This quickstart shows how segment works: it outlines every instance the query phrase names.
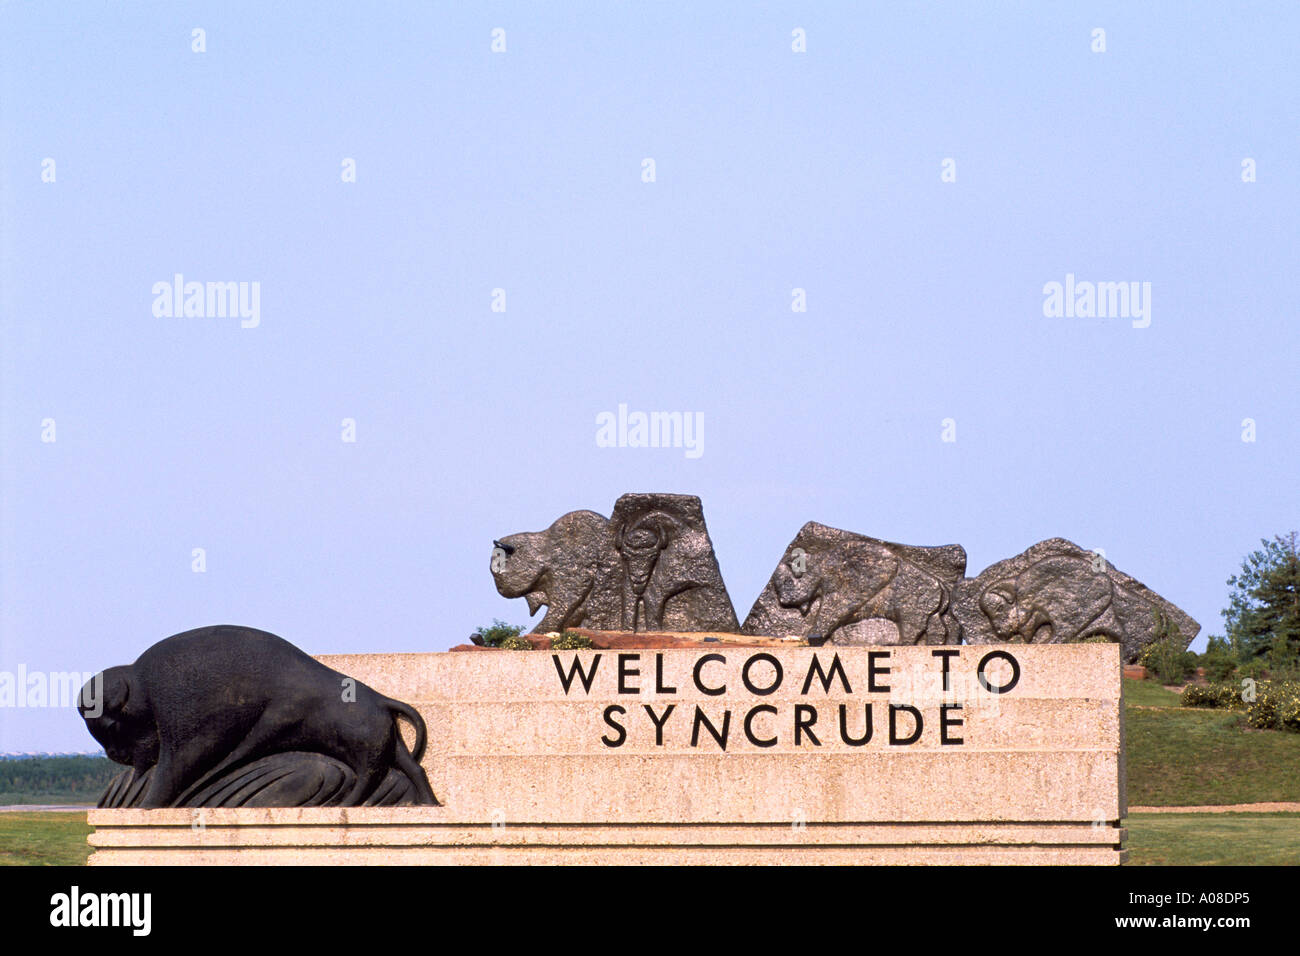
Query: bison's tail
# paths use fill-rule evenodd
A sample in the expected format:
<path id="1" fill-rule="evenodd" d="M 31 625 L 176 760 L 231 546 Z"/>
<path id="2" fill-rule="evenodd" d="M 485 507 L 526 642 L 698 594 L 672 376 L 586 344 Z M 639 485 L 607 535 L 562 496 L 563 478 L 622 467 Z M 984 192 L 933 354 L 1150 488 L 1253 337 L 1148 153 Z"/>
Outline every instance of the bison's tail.
<path id="1" fill-rule="evenodd" d="M 421 760 L 426 749 L 427 737 L 426 725 L 422 717 L 414 708 L 407 704 L 390 698 L 384 698 L 386 704 L 390 710 L 407 718 L 414 727 L 416 734 L 415 744 L 412 750 L 412 757 L 417 763 Z"/>

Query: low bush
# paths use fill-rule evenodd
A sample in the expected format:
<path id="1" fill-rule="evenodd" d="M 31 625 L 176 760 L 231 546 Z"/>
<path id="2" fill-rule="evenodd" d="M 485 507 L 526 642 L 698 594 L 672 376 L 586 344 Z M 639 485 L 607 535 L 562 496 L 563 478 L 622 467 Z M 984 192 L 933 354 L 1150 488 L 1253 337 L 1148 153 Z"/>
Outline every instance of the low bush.
<path id="1" fill-rule="evenodd" d="M 477 628 L 471 637 L 471 641 L 478 645 L 492 647 L 501 647 L 508 638 L 517 638 L 524 630 L 523 626 L 512 626 L 498 619 L 490 626 Z"/>
<path id="2" fill-rule="evenodd" d="M 588 649 L 593 647 L 593 641 L 591 637 L 567 630 L 552 640 L 551 646 L 552 650 L 565 650 Z"/>
<path id="3" fill-rule="evenodd" d="M 1194 674 L 1197 663 L 1196 654 L 1181 649 L 1171 640 L 1159 640 L 1149 645 L 1140 657 L 1139 662 L 1162 684 L 1177 684 Z"/>
<path id="4" fill-rule="evenodd" d="M 1277 729 L 1300 733 L 1300 681 L 1268 681 L 1257 683 L 1254 689 L 1254 701 L 1247 701 L 1247 722 L 1256 729 Z"/>
<path id="5" fill-rule="evenodd" d="M 1191 684 L 1184 688 L 1181 697 L 1181 705 L 1185 707 L 1197 707 L 1227 709 L 1241 709 L 1244 705 L 1241 687 L 1230 683 L 1219 683 L 1206 686 Z"/>
<path id="6" fill-rule="evenodd" d="M 1153 640 L 1143 652 L 1139 660 L 1163 684 L 1176 684 L 1194 674 L 1198 662 L 1195 654 L 1185 650 L 1187 643 L 1176 624 L 1158 608 L 1153 610 L 1154 624 Z"/>

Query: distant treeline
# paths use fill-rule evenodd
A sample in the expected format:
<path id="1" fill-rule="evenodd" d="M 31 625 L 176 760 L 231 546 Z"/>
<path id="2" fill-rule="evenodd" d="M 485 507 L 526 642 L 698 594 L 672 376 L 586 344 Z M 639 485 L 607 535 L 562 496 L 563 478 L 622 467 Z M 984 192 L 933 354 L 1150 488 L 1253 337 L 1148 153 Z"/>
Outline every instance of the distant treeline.
<path id="1" fill-rule="evenodd" d="M 113 776 L 125 768 L 102 756 L 47 756 L 0 760 L 0 805 L 25 804 L 95 803 Z"/>

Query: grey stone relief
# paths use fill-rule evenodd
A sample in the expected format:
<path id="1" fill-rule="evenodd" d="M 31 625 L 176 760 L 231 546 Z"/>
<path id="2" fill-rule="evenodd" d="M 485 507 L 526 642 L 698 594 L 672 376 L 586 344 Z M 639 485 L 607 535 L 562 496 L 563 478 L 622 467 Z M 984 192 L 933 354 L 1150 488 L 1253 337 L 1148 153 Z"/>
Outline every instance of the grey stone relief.
<path id="1" fill-rule="evenodd" d="M 1201 627 L 1185 612 L 1093 553 L 1058 537 L 1041 542 L 1017 556 L 994 564 L 975 577 L 966 577 L 966 551 L 957 544 L 928 547 L 896 544 L 809 521 L 794 538 L 740 627 L 721 576 L 697 496 L 629 493 L 618 500 L 609 519 L 589 510 L 567 513 L 544 531 L 510 535 L 494 543 L 491 566 L 498 591 L 506 597 L 525 597 L 532 615 L 544 604 L 548 610 L 534 631 L 544 633 L 579 626 L 602 630 L 708 631 L 804 639 L 810 644 L 908 644 L 1067 643 L 1099 638 L 1120 644 L 1125 662 L 1135 661 L 1156 636 L 1160 617 L 1176 627 L 1186 648 Z"/>
<path id="2" fill-rule="evenodd" d="M 580 626 L 600 630 L 738 632 L 739 624 L 723 581 L 704 520 L 699 497 L 669 494 L 627 494 L 618 499 L 609 520 L 592 511 L 569 512 L 543 531 L 513 534 L 494 542 L 491 567 L 498 591 L 506 597 L 525 597 L 531 615 L 544 605 L 548 610 L 534 631 L 542 634 Z"/>
<path id="3" fill-rule="evenodd" d="M 965 573 L 966 555 L 962 546 L 918 547 L 896 544 L 810 522 L 797 533 L 741 628 L 745 634 L 806 638 L 810 644 L 857 642 L 847 633 L 851 626 L 867 620 L 883 619 L 895 625 L 896 639 L 887 643 L 916 644 L 957 643 L 961 631 L 950 610 L 953 589 Z"/>
<path id="4" fill-rule="evenodd" d="M 1158 613 L 1178 628 L 1184 650 L 1201 626 L 1183 611 L 1130 576 L 1111 566 L 1102 555 L 1083 549 L 1065 539 L 1053 538 L 1034 545 L 1019 555 L 996 563 L 974 578 L 964 579 L 953 604 L 966 643 L 1067 643 L 1099 638 L 1121 644 L 1124 661 L 1134 663 L 1156 636 Z"/>

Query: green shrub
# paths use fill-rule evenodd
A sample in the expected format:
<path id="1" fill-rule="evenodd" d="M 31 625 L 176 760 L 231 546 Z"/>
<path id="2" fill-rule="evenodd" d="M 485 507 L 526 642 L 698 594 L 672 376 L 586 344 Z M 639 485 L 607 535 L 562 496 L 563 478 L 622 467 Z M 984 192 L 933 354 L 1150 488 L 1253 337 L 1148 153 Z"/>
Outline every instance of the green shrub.
<path id="1" fill-rule="evenodd" d="M 1253 688 L 1254 700 L 1246 700 L 1247 688 L 1235 683 L 1220 683 L 1208 686 L 1188 685 L 1181 695 L 1181 706 L 1215 708 L 1229 710 L 1245 710 L 1247 723 L 1253 728 L 1263 730 L 1274 729 L 1300 733 L 1300 681 L 1256 681 Z"/>
<path id="2" fill-rule="evenodd" d="M 1185 650 L 1186 642 L 1177 625 L 1158 609 L 1153 609 L 1155 620 L 1154 639 L 1143 652 L 1139 660 L 1162 684 L 1176 684 L 1194 673 L 1197 662 L 1196 655 Z"/>
<path id="3" fill-rule="evenodd" d="M 1205 669 L 1206 677 L 1210 682 L 1224 682 L 1229 680 L 1236 670 L 1238 662 L 1236 657 L 1225 638 L 1211 636 L 1208 641 L 1206 651 L 1200 655 L 1200 665 Z"/>
<path id="4" fill-rule="evenodd" d="M 593 638 L 572 631 L 566 630 L 556 638 L 552 639 L 551 648 L 555 650 L 572 650 L 593 648 Z"/>
<path id="5" fill-rule="evenodd" d="M 1247 705 L 1247 720 L 1251 727 L 1258 729 L 1273 729 L 1276 724 L 1277 715 L 1276 708 L 1276 699 L 1268 692 L 1267 685 L 1259 684 L 1256 700 Z"/>
<path id="6" fill-rule="evenodd" d="M 501 647 L 507 639 L 517 637 L 524 631 L 523 626 L 513 626 L 496 618 L 491 626 L 477 628 L 471 638 L 473 643 L 490 647 Z"/>
<path id="7" fill-rule="evenodd" d="M 508 650 L 533 650 L 532 644 L 525 638 L 516 635 L 507 637 L 501 641 L 499 647 Z"/>
<path id="8" fill-rule="evenodd" d="M 1300 694 L 1293 691 L 1280 702 L 1277 708 L 1277 722 L 1280 728 L 1294 732 L 1300 732 Z"/>
<path id="9" fill-rule="evenodd" d="M 1240 687 L 1231 683 L 1220 683 L 1207 686 L 1189 684 L 1183 691 L 1181 697 L 1181 705 L 1185 707 L 1201 707 L 1233 710 L 1242 708 L 1244 704 Z"/>
<path id="10" fill-rule="evenodd" d="M 1256 700 L 1247 704 L 1247 722 L 1256 729 L 1277 729 L 1300 733 L 1300 682 L 1290 681 L 1259 682 L 1256 687 Z"/>
<path id="11" fill-rule="evenodd" d="M 1163 684 L 1177 684 L 1193 674 L 1197 665 L 1195 654 L 1183 650 L 1170 640 L 1160 640 L 1148 646 L 1142 655 L 1139 662 Z"/>

